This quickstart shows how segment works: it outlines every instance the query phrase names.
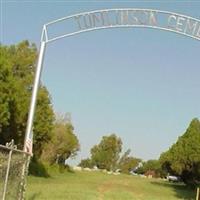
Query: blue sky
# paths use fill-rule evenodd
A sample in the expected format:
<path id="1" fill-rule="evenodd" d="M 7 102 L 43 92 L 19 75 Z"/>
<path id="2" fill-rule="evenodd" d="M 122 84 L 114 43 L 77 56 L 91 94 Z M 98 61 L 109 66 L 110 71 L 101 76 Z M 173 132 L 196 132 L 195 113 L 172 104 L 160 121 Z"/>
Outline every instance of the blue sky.
<path id="1" fill-rule="evenodd" d="M 132 155 L 145 159 L 158 158 L 159 154 L 168 149 L 185 130 L 192 118 L 200 116 L 200 95 L 199 91 L 200 85 L 199 73 L 200 75 L 199 58 L 200 42 L 196 40 L 173 33 L 148 29 L 127 29 L 123 28 L 94 31 L 67 38 L 48 44 L 45 56 L 44 68 L 42 76 L 42 81 L 47 87 L 51 94 L 55 111 L 64 113 L 70 111 L 76 132 L 81 144 L 81 151 L 77 157 L 77 161 L 88 156 L 90 148 L 99 141 L 103 135 L 115 133 L 123 139 L 124 149 L 131 148 Z M 200 3 L 193 1 L 164 1 L 145 1 L 119 1 L 113 2 L 107 1 L 10 1 L 2 1 L 1 8 L 1 43 L 8 45 L 16 43 L 26 39 L 39 45 L 41 31 L 43 24 L 55 19 L 80 12 L 108 8 L 151 8 L 177 12 L 199 18 Z"/>

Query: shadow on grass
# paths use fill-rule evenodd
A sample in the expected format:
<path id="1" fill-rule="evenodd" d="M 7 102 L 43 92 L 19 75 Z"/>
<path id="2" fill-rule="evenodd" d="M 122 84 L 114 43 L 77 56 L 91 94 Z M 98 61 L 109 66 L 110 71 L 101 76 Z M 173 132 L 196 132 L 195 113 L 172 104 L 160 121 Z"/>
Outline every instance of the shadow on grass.
<path id="1" fill-rule="evenodd" d="M 47 170 L 45 165 L 35 157 L 33 155 L 33 159 L 32 157 L 29 167 L 29 174 L 35 176 L 39 177 L 43 177 L 47 178 L 50 177 L 50 176 Z"/>
<path id="2" fill-rule="evenodd" d="M 188 200 L 194 200 L 195 198 L 195 190 L 193 190 L 189 188 L 185 185 L 181 183 L 176 183 L 164 182 L 160 182 L 152 181 L 151 184 L 158 185 L 162 187 L 172 188 L 174 190 L 176 197 L 181 199 Z"/>
<path id="3" fill-rule="evenodd" d="M 32 196 L 27 199 L 28 200 L 34 200 L 38 199 L 38 198 L 41 194 L 41 192 L 37 193 L 36 193 L 32 195 L 30 195 Z"/>

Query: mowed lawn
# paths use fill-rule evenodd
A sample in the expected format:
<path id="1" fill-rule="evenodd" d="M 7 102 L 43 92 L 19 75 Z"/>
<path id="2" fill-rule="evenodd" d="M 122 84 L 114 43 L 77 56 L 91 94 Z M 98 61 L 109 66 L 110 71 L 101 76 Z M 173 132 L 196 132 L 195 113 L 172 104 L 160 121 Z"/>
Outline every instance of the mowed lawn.
<path id="1" fill-rule="evenodd" d="M 189 190 L 183 185 L 172 184 L 165 181 L 154 179 L 149 179 L 127 175 L 109 175 L 102 172 L 77 172 L 73 173 L 68 173 L 58 174 L 48 178 L 29 177 L 28 181 L 26 197 L 27 200 L 174 200 L 181 199 L 190 200 L 195 199 L 195 191 Z"/>

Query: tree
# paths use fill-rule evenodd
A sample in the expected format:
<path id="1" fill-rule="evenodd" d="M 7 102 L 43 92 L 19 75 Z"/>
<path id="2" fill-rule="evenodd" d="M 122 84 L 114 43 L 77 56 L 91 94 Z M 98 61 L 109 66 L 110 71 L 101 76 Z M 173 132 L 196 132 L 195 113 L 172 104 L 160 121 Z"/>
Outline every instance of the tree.
<path id="1" fill-rule="evenodd" d="M 122 150 L 122 143 L 121 139 L 116 136 L 115 134 L 111 134 L 110 136 L 103 136 L 102 139 L 99 144 L 94 146 L 91 150 L 91 159 L 94 164 L 95 165 L 99 168 L 101 169 L 114 170 L 117 166 L 117 162 L 119 158 L 121 150 Z"/>
<path id="2" fill-rule="evenodd" d="M 150 171 L 154 173 L 156 177 L 165 177 L 167 174 L 162 168 L 161 164 L 159 160 L 147 160 L 149 161 L 143 162 L 142 166 L 137 169 L 137 173 L 144 174 L 150 172 Z"/>
<path id="3" fill-rule="evenodd" d="M 94 166 L 91 159 L 87 158 L 88 159 L 82 159 L 78 166 L 85 168 L 92 168 Z"/>
<path id="4" fill-rule="evenodd" d="M 0 136 L 2 136 L 2 128 L 8 125 L 10 116 L 9 109 L 10 90 L 11 82 L 11 65 L 9 59 L 8 51 L 6 47 L 0 46 L 0 53 L 1 57 L 0 62 L 0 100 Z"/>
<path id="5" fill-rule="evenodd" d="M 118 162 L 118 167 L 121 171 L 121 172 L 129 174 L 128 173 L 136 168 L 141 161 L 141 159 L 135 158 L 131 156 L 129 156 L 129 155 L 131 151 L 129 148 L 121 157 Z"/>
<path id="6" fill-rule="evenodd" d="M 74 129 L 71 123 L 69 122 L 58 121 L 54 124 L 53 135 L 53 136 L 51 140 L 44 148 L 42 153 L 41 160 L 45 161 L 51 164 L 57 163 L 58 164 L 64 164 L 66 159 L 74 157 L 76 155 L 80 148 L 79 142 L 77 137 L 74 133 Z"/>
<path id="7" fill-rule="evenodd" d="M 200 183 L 200 121 L 196 118 L 191 121 L 191 122 L 188 128 L 184 134 L 180 137 L 178 139 L 176 143 L 166 152 L 162 154 L 161 153 L 160 160 L 161 162 L 163 167 L 173 174 L 181 176 L 181 177 L 186 184 L 194 185 Z"/>
<path id="8" fill-rule="evenodd" d="M 33 80 L 36 64 L 37 54 L 37 50 L 35 44 L 31 44 L 27 41 L 24 41 L 16 45 L 6 46 L 1 45 L 0 48 L 1 59 L 0 60 L 0 105 L 0 143 L 4 144 L 12 139 L 14 139 L 19 148 L 23 148 L 25 129 L 26 129 L 27 119 L 31 95 L 32 92 Z M 38 156 L 40 156 L 42 147 L 50 138 L 54 119 L 54 115 L 52 106 L 50 96 L 46 88 L 40 85 L 37 105 L 36 110 L 36 117 L 34 121 L 34 150 Z"/>
<path id="9" fill-rule="evenodd" d="M 30 46 L 28 42 L 23 42 L 19 44 L 6 47 L 8 46 L 1 46 L 0 50 L 2 55 L 1 60 L 0 71 L 3 72 L 1 78 L 1 83 L 0 87 L 1 95 L 4 97 L 1 102 L 1 108 L 5 108 L 3 112 L 2 111 L 4 118 L 0 123 L 1 125 L 0 142 L 4 144 L 12 139 L 14 139 L 17 144 L 22 146 L 25 127 L 25 120 L 27 116 L 28 106 L 28 99 L 30 95 L 27 86 L 32 83 L 29 81 L 32 77 L 32 70 L 30 66 L 33 66 L 36 58 L 35 46 Z M 26 112 L 23 112 L 26 110 L 23 108 L 27 108 Z"/>
<path id="10" fill-rule="evenodd" d="M 34 154 L 39 158 L 41 154 L 45 144 L 46 144 L 50 141 L 53 136 L 53 133 L 52 133 L 54 126 L 55 117 L 52 106 L 50 96 L 46 88 L 47 87 L 41 86 L 38 93 L 37 103 L 36 108 L 34 126 L 34 130 L 33 128 L 34 135 L 33 146 Z"/>

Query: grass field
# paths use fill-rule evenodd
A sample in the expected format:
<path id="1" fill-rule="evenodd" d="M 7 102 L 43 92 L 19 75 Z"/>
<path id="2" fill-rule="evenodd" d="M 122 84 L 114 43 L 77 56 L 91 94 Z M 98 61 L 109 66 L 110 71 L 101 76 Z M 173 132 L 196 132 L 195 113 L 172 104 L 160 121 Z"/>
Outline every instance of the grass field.
<path id="1" fill-rule="evenodd" d="M 165 181 L 158 180 L 154 179 L 148 179 L 127 175 L 117 175 L 119 176 L 105 174 L 102 172 L 76 172 L 74 173 L 69 173 L 57 174 L 49 178 L 28 177 L 28 182 L 26 198 L 28 200 L 176 200 L 180 199 L 189 200 L 195 199 L 195 191 L 189 190 L 183 185 L 172 184 Z"/>

